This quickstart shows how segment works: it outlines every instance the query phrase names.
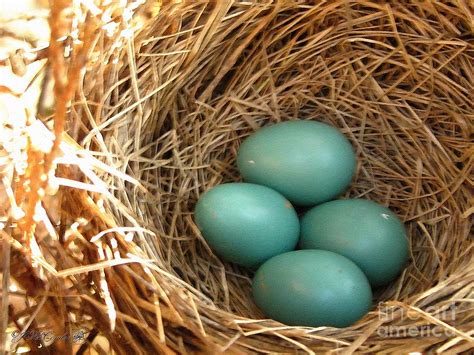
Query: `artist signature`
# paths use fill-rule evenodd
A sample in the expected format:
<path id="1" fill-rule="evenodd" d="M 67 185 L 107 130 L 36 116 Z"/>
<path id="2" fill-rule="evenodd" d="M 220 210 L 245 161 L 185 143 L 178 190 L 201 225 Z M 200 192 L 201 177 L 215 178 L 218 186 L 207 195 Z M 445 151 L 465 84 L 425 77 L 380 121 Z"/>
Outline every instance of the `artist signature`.
<path id="1" fill-rule="evenodd" d="M 46 346 L 50 345 L 56 341 L 70 341 L 73 343 L 78 344 L 83 343 L 86 339 L 87 334 L 83 329 L 75 331 L 70 335 L 66 334 L 62 335 L 56 335 L 51 331 L 46 330 L 46 331 L 29 330 L 21 332 L 19 331 L 15 331 L 11 333 L 11 337 L 12 343 L 17 343 L 23 339 L 28 340 L 32 340 L 36 341 L 41 342 Z"/>

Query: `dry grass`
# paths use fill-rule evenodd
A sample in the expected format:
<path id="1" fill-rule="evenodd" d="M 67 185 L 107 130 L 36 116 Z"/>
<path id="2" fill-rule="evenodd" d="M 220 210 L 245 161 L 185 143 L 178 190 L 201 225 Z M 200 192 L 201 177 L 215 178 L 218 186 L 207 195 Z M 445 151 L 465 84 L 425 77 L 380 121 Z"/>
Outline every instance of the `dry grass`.
<path id="1" fill-rule="evenodd" d="M 33 308 L 20 311 L 11 306 L 9 319 L 21 329 L 29 320 L 32 327 L 63 329 L 66 333 L 79 326 L 91 332 L 79 352 L 95 346 L 94 339 L 98 334 L 106 337 L 116 353 L 171 353 L 324 352 L 405 353 L 409 351 L 467 352 L 474 344 L 473 286 L 474 282 L 473 244 L 470 235 L 473 214 L 472 175 L 473 162 L 474 22 L 473 8 L 465 1 L 387 2 L 341 0 L 313 5 L 295 1 L 259 2 L 186 2 L 166 5 L 131 38 L 106 35 L 105 31 L 89 31 L 83 39 L 90 59 L 69 115 L 66 139 L 61 144 L 55 183 L 62 186 L 54 199 L 42 202 L 46 212 L 37 221 L 34 248 L 27 248 L 13 223 L 2 232 L 4 261 L 11 247 L 11 264 L 4 263 L 4 272 L 23 288 L 19 295 L 28 299 Z M 356 325 L 345 329 L 287 327 L 262 317 L 250 298 L 250 274 L 244 270 L 221 262 L 206 245 L 192 219 L 193 206 L 202 192 L 221 182 L 239 180 L 234 163 L 240 140 L 265 124 L 298 118 L 321 120 L 337 126 L 348 136 L 358 154 L 357 176 L 346 196 L 362 196 L 390 206 L 407 224 L 412 256 L 410 265 L 393 285 L 377 292 L 374 309 Z M 97 8 L 98 12 L 108 12 L 123 29 L 129 26 L 126 9 Z M 56 351 L 74 351 L 71 344 Z M 416 330 L 424 335 L 411 336 Z M 61 347 L 59 340 L 51 346 Z"/>

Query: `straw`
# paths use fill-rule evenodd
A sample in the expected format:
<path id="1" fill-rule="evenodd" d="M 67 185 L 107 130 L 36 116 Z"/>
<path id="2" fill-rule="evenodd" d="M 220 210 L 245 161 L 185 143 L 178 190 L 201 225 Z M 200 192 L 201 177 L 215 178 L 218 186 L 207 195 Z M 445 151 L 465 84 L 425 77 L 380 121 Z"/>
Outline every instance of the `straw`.
<path id="1" fill-rule="evenodd" d="M 53 153 L 45 152 L 47 181 L 33 173 L 11 185 L 10 219 L 2 234 L 2 258 L 10 252 L 10 283 L 15 282 L 28 306 L 0 307 L 11 327 L 43 328 L 72 335 L 74 329 L 85 329 L 89 335 L 81 345 L 56 340 L 51 346 L 54 351 L 103 351 L 104 342 L 117 353 L 353 353 L 464 352 L 474 345 L 473 281 L 472 206 L 474 54 L 472 5 L 465 1 L 389 2 L 339 0 L 334 2 L 254 1 L 168 1 L 152 6 L 133 1 L 121 4 L 74 7 L 71 26 L 80 36 L 70 60 L 59 59 L 63 41 L 49 47 L 50 65 L 58 84 L 66 69 L 71 88 L 77 87 L 72 104 L 57 91 L 52 143 Z M 263 125 L 293 119 L 311 119 L 330 123 L 340 129 L 350 140 L 358 157 L 358 169 L 351 188 L 341 197 L 364 197 L 392 208 L 405 222 L 410 241 L 410 264 L 394 283 L 377 292 L 372 311 L 356 324 L 345 329 L 289 327 L 265 318 L 251 299 L 251 271 L 223 262 L 211 252 L 193 220 L 193 208 L 200 194 L 219 183 L 240 180 L 235 162 L 240 141 Z M 47 196 L 28 197 L 27 184 L 50 184 Z M 53 2 L 52 28 L 61 12 L 58 2 Z M 42 162 L 38 154 L 27 161 L 29 171 Z M 27 214 L 12 215 L 15 206 Z"/>

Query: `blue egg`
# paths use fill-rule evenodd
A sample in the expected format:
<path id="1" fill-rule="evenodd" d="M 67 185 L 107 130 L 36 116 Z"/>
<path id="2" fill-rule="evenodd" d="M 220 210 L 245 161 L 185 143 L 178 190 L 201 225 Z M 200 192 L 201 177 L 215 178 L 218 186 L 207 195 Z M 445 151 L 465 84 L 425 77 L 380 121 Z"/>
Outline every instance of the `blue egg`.
<path id="1" fill-rule="evenodd" d="M 195 221 L 202 234 L 212 249 L 224 260 L 248 267 L 256 267 L 271 257 L 294 249 L 297 243 L 299 235 L 299 222 L 298 217 L 291 203 L 279 193 L 267 187 L 248 183 L 230 183 L 216 186 L 201 196 L 195 208 Z"/>
<path id="2" fill-rule="evenodd" d="M 333 127 L 322 122 L 297 120 L 279 123 L 262 128 L 244 140 L 238 151 L 237 164 L 239 170 L 245 181 L 270 187 L 278 191 L 293 203 L 297 205 L 308 206 L 318 204 L 333 199 L 346 190 L 350 183 L 355 172 L 356 164 L 356 158 L 350 142 L 340 131 Z"/>
<path id="3" fill-rule="evenodd" d="M 301 221 L 301 235 L 300 246 L 304 249 L 323 249 L 338 253 L 347 257 L 357 264 L 364 271 L 373 287 L 385 285 L 394 279 L 404 267 L 408 259 L 408 242 L 404 226 L 397 216 L 389 209 L 372 201 L 360 199 L 348 199 L 328 202 L 315 207 L 306 213 Z"/>
<path id="4" fill-rule="evenodd" d="M 372 294 L 369 282 L 364 274 L 352 261 L 341 255 L 322 250 L 300 250 L 290 252 L 273 257 L 262 265 L 257 271 L 253 280 L 253 296 L 256 303 L 267 316 L 288 325 L 317 327 L 322 326 L 347 327 L 363 317 L 369 310 L 371 306 Z"/>

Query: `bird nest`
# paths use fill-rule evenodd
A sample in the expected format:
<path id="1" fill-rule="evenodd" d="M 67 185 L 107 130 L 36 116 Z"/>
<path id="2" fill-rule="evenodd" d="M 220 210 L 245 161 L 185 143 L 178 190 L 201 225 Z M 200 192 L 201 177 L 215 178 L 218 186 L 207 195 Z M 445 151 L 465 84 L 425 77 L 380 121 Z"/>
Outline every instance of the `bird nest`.
<path id="1" fill-rule="evenodd" d="M 467 351 L 473 344 L 473 246 L 469 236 L 472 225 L 473 109 L 474 72 L 473 9 L 466 1 L 388 2 L 319 2 L 285 1 L 153 2 L 139 7 L 139 1 L 103 6 L 85 2 L 76 8 L 67 8 L 63 1 L 55 1 L 50 13 L 51 43 L 47 49 L 48 69 L 55 80 L 53 116 L 27 117 L 23 123 L 7 126 L 1 142 L 8 163 L 3 178 L 5 218 L 1 229 L 3 274 L 2 331 L 48 331 L 56 336 L 51 342 L 25 335 L 21 341 L 32 349 L 46 345 L 59 353 L 111 349 L 117 353 L 319 353 L 323 351 L 401 353 L 412 351 Z M 240 180 L 235 164 L 237 148 L 244 138 L 266 124 L 295 119 L 319 120 L 336 126 L 350 139 L 359 160 L 353 184 L 343 197 L 363 197 L 390 207 L 406 224 L 410 245 L 410 263 L 396 281 L 375 293 L 373 309 L 361 320 L 347 329 L 292 327 L 264 318 L 251 299 L 251 272 L 222 261 L 212 253 L 193 221 L 193 209 L 200 194 L 219 183 Z"/>

